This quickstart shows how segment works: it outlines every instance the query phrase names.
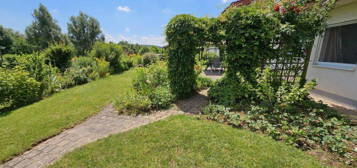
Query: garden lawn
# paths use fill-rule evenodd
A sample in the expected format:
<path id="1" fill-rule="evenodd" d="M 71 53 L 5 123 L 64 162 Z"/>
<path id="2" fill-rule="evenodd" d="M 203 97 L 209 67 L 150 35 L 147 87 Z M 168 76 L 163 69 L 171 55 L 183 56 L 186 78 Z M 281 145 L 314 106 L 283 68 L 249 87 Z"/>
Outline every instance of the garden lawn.
<path id="1" fill-rule="evenodd" d="M 322 167 L 319 163 L 310 156 L 295 148 L 273 140 L 265 136 L 245 130 L 236 129 L 229 126 L 206 120 L 199 120 L 193 117 L 182 115 L 176 116 L 123 133 L 115 135 L 109 137 L 90 144 L 65 155 L 61 160 L 51 166 L 55 168 L 76 167 L 106 167 L 110 168 L 119 167 L 181 167 L 185 168 L 190 167 L 210 167 L 214 168 L 221 167 L 254 167 L 279 168 L 283 167 L 304 168 Z"/>
<path id="2" fill-rule="evenodd" d="M 59 133 L 65 129 L 70 127 L 80 122 L 98 112 L 105 106 L 111 102 L 116 96 L 124 95 L 129 90 L 131 90 L 131 81 L 135 75 L 135 71 L 129 71 L 122 74 L 110 76 L 106 78 L 95 81 L 85 85 L 75 87 L 61 92 L 34 104 L 21 108 L 5 114 L 0 114 L 0 162 L 2 162 L 14 155 L 19 154 L 30 148 L 33 145 L 43 140 Z"/>

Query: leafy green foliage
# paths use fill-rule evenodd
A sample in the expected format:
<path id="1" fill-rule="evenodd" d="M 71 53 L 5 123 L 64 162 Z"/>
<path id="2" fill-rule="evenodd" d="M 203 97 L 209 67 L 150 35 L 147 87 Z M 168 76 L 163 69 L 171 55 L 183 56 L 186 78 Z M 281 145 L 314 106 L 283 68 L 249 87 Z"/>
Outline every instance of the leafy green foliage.
<path id="1" fill-rule="evenodd" d="M 353 132 L 347 120 L 329 107 L 321 103 L 317 103 L 309 99 L 309 92 L 316 85 L 314 81 L 307 83 L 301 88 L 299 81 L 293 84 L 283 83 L 277 85 L 273 80 L 276 79 L 270 70 L 267 69 L 263 72 L 258 74 L 257 80 L 258 84 L 254 87 L 245 88 L 247 81 L 236 82 L 228 86 L 226 85 L 221 85 L 225 78 L 210 90 L 210 95 L 213 101 L 231 107 L 243 102 L 242 106 L 245 107 L 246 114 L 239 117 L 235 116 L 240 114 L 233 112 L 220 112 L 204 112 L 212 119 L 222 122 L 226 122 L 239 127 L 247 128 L 253 131 L 257 131 L 265 133 L 277 140 L 281 140 L 293 145 L 304 150 L 313 149 L 319 147 L 326 150 L 343 155 L 347 158 L 350 156 L 351 150 L 349 146 L 352 139 Z M 229 92 L 240 93 L 234 88 L 244 88 L 242 93 L 246 92 L 253 93 L 234 101 L 235 96 L 229 97 Z M 224 89 L 219 90 L 220 86 Z"/>
<path id="2" fill-rule="evenodd" d="M 170 107 L 175 98 L 173 94 L 171 92 L 170 88 L 166 86 L 158 86 L 160 87 L 156 87 L 149 95 L 149 99 L 151 100 L 151 104 L 152 108 L 157 109 L 164 109 Z"/>
<path id="3" fill-rule="evenodd" d="M 133 94 L 128 94 L 125 96 L 118 98 L 114 101 L 114 104 L 116 108 L 120 114 L 135 115 L 146 113 L 150 111 L 151 109 L 151 102 L 149 98 L 147 96 L 138 94 L 139 93 L 135 93 Z"/>
<path id="4" fill-rule="evenodd" d="M 142 56 L 138 55 L 125 55 L 122 60 L 123 69 L 125 70 L 129 69 L 133 67 L 142 66 L 143 64 L 143 60 Z"/>
<path id="5" fill-rule="evenodd" d="M 155 54 L 160 54 L 164 52 L 164 49 L 157 46 L 152 46 L 136 44 L 132 44 L 126 41 L 120 41 L 118 44 L 123 47 L 125 55 L 143 55 L 148 52 L 157 53 Z"/>
<path id="6" fill-rule="evenodd" d="M 101 111 L 103 107 L 107 106 L 109 101 L 118 96 L 119 97 L 124 96 L 126 91 L 131 89 L 132 85 L 131 81 L 137 74 L 133 71 L 129 71 L 118 75 L 112 75 L 104 79 L 95 81 L 91 83 L 65 90 L 55 94 L 54 95 L 36 103 L 7 112 L 1 114 L 0 121 L 1 125 L 0 130 L 1 139 L 0 137 L 0 162 L 4 163 L 5 161 L 30 149 L 33 148 L 33 144 L 37 144 L 62 132 L 66 129 L 78 124 Z M 23 138 L 25 134 L 27 138 Z"/>
<path id="7" fill-rule="evenodd" d="M 150 52 L 151 51 L 150 48 L 149 48 L 145 46 L 143 47 L 141 47 L 138 52 L 138 54 L 143 55 Z"/>
<path id="8" fill-rule="evenodd" d="M 19 64 L 18 59 L 19 56 L 20 58 L 20 55 L 12 54 L 4 54 L 6 55 L 2 55 L 2 59 L 0 61 L 0 67 L 7 69 L 12 69 Z"/>
<path id="9" fill-rule="evenodd" d="M 46 48 L 51 45 L 50 44 L 58 42 L 62 41 L 61 40 L 61 30 L 60 28 L 50 14 L 47 9 L 44 5 L 40 4 L 39 8 L 34 10 L 33 16 L 35 20 L 33 22 L 30 26 L 27 27 L 25 32 L 26 34 L 27 39 L 31 44 L 35 45 L 38 49 L 42 49 Z"/>
<path id="10" fill-rule="evenodd" d="M 179 98 L 184 98 L 190 96 L 194 92 L 196 83 L 196 76 L 194 68 L 195 60 L 195 55 L 199 52 L 198 47 L 200 43 L 200 39 L 202 32 L 203 28 L 199 24 L 200 20 L 190 15 L 178 15 L 171 19 L 169 23 L 166 28 L 166 32 L 167 40 L 169 44 L 168 51 L 169 49 L 168 68 L 169 73 L 170 85 L 171 89 L 175 95 Z"/>
<path id="11" fill-rule="evenodd" d="M 156 64 L 154 64 L 144 68 L 138 68 L 137 71 L 137 76 L 134 80 L 133 82 L 133 86 L 135 90 L 142 94 L 148 95 L 156 88 L 161 86 L 168 87 L 169 85 L 169 81 L 167 68 L 165 63 L 163 62 L 159 62 Z"/>
<path id="12" fill-rule="evenodd" d="M 224 106 L 220 105 L 213 104 L 209 104 L 209 105 L 205 107 L 202 111 L 202 114 L 207 115 L 208 119 L 209 119 L 220 122 L 235 122 L 240 119 L 240 116 L 241 115 L 230 112 L 230 109 Z"/>
<path id="13" fill-rule="evenodd" d="M 159 55 L 154 53 L 148 52 L 144 54 L 143 57 L 143 65 L 146 66 L 156 63 L 158 60 L 159 62 Z"/>
<path id="14" fill-rule="evenodd" d="M 41 83 L 42 95 L 46 96 L 54 92 L 60 88 L 56 87 L 60 85 L 59 84 L 57 80 L 56 81 L 57 77 L 58 69 L 46 64 L 46 59 L 43 54 L 33 53 L 35 54 L 30 54 L 22 55 L 17 57 L 17 61 L 18 65 L 15 67 L 26 71 L 29 72 L 30 76 L 32 77 Z"/>
<path id="15" fill-rule="evenodd" d="M 170 106 L 175 99 L 175 97 L 172 93 L 169 86 L 169 81 L 167 67 L 164 62 L 158 62 L 147 67 L 137 68 L 137 75 L 135 79 L 134 77 L 133 83 L 134 93 L 128 94 L 128 96 L 123 98 L 119 98 L 116 102 L 116 106 L 119 111 L 129 111 L 125 114 L 131 113 L 136 114 L 142 113 L 140 111 L 146 112 L 153 109 L 157 110 L 167 108 Z M 139 102 L 134 101 L 143 101 L 141 106 Z M 119 103 L 125 103 L 123 104 Z"/>
<path id="16" fill-rule="evenodd" d="M 84 84 L 97 79 L 99 78 L 99 75 L 97 71 L 97 63 L 95 59 L 90 57 L 75 57 L 77 58 L 73 58 L 70 68 L 68 68 L 64 74 L 65 76 L 69 76 L 72 80 L 73 79 L 75 85 L 77 85 Z"/>
<path id="17" fill-rule="evenodd" d="M 241 105 L 245 106 L 243 105 L 250 103 L 252 98 L 255 94 L 254 93 L 252 84 L 251 84 L 242 77 L 240 76 L 234 79 L 230 78 L 226 76 L 221 79 L 215 82 L 215 85 L 211 87 L 208 93 L 208 95 L 211 101 L 215 103 L 229 107 L 236 107 Z"/>
<path id="18" fill-rule="evenodd" d="M 26 40 L 24 35 L 11 29 L 7 28 L 5 28 L 0 25 L 0 39 L 2 39 L 0 43 L 0 46 L 6 47 L 2 49 L 0 49 L 1 54 L 29 54 L 33 52 L 34 48 L 34 46 L 30 44 Z"/>
<path id="19" fill-rule="evenodd" d="M 238 8 L 231 8 L 221 16 L 220 20 L 225 31 L 226 49 L 227 54 L 226 58 L 227 66 L 227 75 L 234 77 L 238 71 L 247 81 L 255 82 L 254 78 L 255 76 L 255 69 L 262 66 L 264 60 L 274 57 L 273 47 L 275 47 L 272 43 L 274 38 L 277 36 L 277 29 L 279 26 L 278 20 L 262 10 L 254 6 L 245 6 Z"/>
<path id="20" fill-rule="evenodd" d="M 199 76 L 198 76 L 196 80 L 196 90 L 201 90 L 206 89 L 214 85 L 214 81 L 211 79 L 207 77 Z"/>
<path id="21" fill-rule="evenodd" d="M 69 66 L 70 62 L 70 60 L 74 57 L 75 53 L 75 51 L 73 47 L 71 46 L 60 44 L 54 44 L 56 45 L 51 45 L 49 48 L 45 49 L 43 53 L 45 58 L 48 60 L 47 63 L 52 65 L 58 68 L 63 72 Z"/>
<path id="22" fill-rule="evenodd" d="M 13 40 L 4 27 L 0 26 L 0 55 L 10 53 L 11 47 L 13 43 Z"/>
<path id="23" fill-rule="evenodd" d="M 100 59 L 96 59 L 97 65 L 96 67 L 98 68 L 96 70 L 100 78 L 102 78 L 108 76 L 110 71 L 110 63 L 104 60 Z"/>
<path id="24" fill-rule="evenodd" d="M 101 30 L 100 29 L 100 25 L 98 21 L 94 18 L 89 16 L 86 14 L 82 12 L 80 12 L 79 16 L 73 16 L 70 18 L 70 22 L 67 24 L 68 28 L 68 34 L 69 38 L 74 45 L 80 55 L 84 55 L 92 49 L 92 47 L 96 41 L 100 39 Z"/>
<path id="25" fill-rule="evenodd" d="M 123 48 L 118 45 L 113 43 L 109 43 L 97 42 L 94 46 L 92 51 L 90 52 L 90 56 L 97 58 L 103 59 L 109 62 L 110 64 L 111 73 L 112 72 L 119 72 L 123 71 L 122 63 L 121 65 L 121 60 L 123 56 Z"/>
<path id="26" fill-rule="evenodd" d="M 41 84 L 34 79 L 30 77 L 29 73 L 21 70 L 8 70 L 0 68 L 0 111 L 4 108 L 14 108 L 26 105 L 34 102 L 40 99 L 41 93 Z"/>
<path id="27" fill-rule="evenodd" d="M 155 109 L 160 109 L 169 107 L 173 101 L 174 101 L 175 97 L 172 93 L 169 86 L 169 81 L 167 68 L 166 64 L 162 62 L 157 62 L 159 63 L 153 64 L 151 65 L 146 68 L 142 68 L 138 69 L 138 75 L 133 84 L 134 88 L 139 94 L 146 95 L 148 96 L 152 103 L 151 106 Z"/>

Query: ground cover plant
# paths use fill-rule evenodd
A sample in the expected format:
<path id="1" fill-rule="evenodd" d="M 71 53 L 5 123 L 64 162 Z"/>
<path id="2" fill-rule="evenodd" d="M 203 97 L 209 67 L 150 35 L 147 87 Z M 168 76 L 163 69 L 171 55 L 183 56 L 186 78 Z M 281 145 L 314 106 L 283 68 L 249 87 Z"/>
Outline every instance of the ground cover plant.
<path id="1" fill-rule="evenodd" d="M 117 96 L 122 96 L 132 87 L 131 82 L 135 75 L 135 71 L 129 71 L 119 75 L 114 75 L 88 84 L 75 87 L 56 94 L 48 98 L 34 104 L 11 111 L 0 114 L 0 121 L 1 125 L 0 130 L 0 163 L 8 159 L 12 156 L 23 152 L 42 140 L 50 137 L 59 133 L 65 129 L 74 125 L 100 111 L 105 106 L 110 103 L 111 100 Z"/>
<path id="2" fill-rule="evenodd" d="M 232 96 L 228 94 L 226 97 L 220 93 L 216 93 L 217 89 L 210 90 L 210 96 L 213 96 L 212 102 L 218 104 L 212 104 L 203 110 L 203 114 L 207 115 L 209 119 L 230 124 L 236 127 L 249 129 L 250 130 L 267 134 L 276 140 L 280 140 L 292 145 L 303 150 L 320 149 L 334 153 L 341 156 L 341 160 L 350 165 L 356 165 L 355 157 L 357 153 L 354 151 L 357 146 L 356 140 L 356 129 L 350 126 L 349 121 L 331 108 L 319 102 L 315 102 L 309 98 L 309 92 L 316 85 L 313 81 L 306 84 L 301 88 L 298 82 L 294 84 L 289 84 L 285 83 L 278 86 L 272 85 L 273 74 L 268 69 L 258 76 L 257 84 L 254 88 L 247 82 L 241 83 L 234 87 L 241 90 L 242 95 L 250 95 L 246 97 L 236 97 L 232 102 Z M 240 104 L 232 104 L 235 106 L 230 106 L 225 102 L 230 99 L 229 103 L 234 102 L 240 102 Z M 228 93 L 229 88 L 225 88 Z"/>
<path id="3" fill-rule="evenodd" d="M 303 168 L 307 167 L 312 168 L 323 167 L 312 157 L 292 147 L 273 140 L 265 136 L 253 133 L 246 130 L 238 130 L 228 126 L 210 121 L 204 120 L 199 120 L 193 117 L 183 115 L 179 115 L 141 127 L 97 141 L 74 151 L 66 155 L 51 167 L 156 167 L 256 167 L 274 167 L 281 168 L 286 167 Z"/>

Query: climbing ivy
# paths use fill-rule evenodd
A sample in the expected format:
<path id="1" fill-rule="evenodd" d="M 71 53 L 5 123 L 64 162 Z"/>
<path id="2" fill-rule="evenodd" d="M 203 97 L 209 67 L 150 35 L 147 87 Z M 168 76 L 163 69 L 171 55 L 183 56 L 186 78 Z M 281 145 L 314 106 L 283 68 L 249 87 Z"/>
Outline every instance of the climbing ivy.
<path id="1" fill-rule="evenodd" d="M 269 15 L 265 11 L 253 6 L 246 6 L 238 8 L 231 8 L 228 10 L 219 18 L 225 33 L 225 42 L 227 55 L 226 57 L 226 61 L 228 65 L 227 70 L 227 77 L 235 77 L 238 72 L 248 81 L 253 82 L 255 77 L 255 69 L 262 66 L 264 60 L 271 58 L 274 54 L 273 44 L 272 43 L 278 32 L 279 23 L 277 19 Z"/>
<path id="2" fill-rule="evenodd" d="M 313 2 L 306 0 L 283 0 L 276 4 L 269 3 L 265 6 L 257 3 L 237 8 L 233 7 L 225 11 L 222 15 L 217 18 L 199 18 L 189 15 L 179 15 L 173 18 L 169 23 L 166 30 L 169 57 L 168 64 L 170 83 L 171 88 L 178 98 L 185 98 L 193 93 L 197 74 L 194 73 L 195 56 L 206 47 L 213 46 L 219 47 L 221 56 L 226 66 L 226 77 L 235 80 L 243 79 L 254 86 L 257 82 L 256 77 L 257 73 L 256 69 L 268 67 L 267 61 L 270 60 L 283 66 L 275 66 L 273 69 L 278 71 L 283 70 L 280 74 L 286 73 L 284 68 L 288 67 L 288 74 L 292 69 L 301 75 L 301 86 L 305 83 L 305 77 L 311 48 L 315 37 L 323 32 L 326 26 L 326 22 L 328 11 L 334 6 L 335 0 L 317 0 Z M 295 58 L 306 60 L 302 67 L 295 67 L 292 63 Z M 289 81 L 289 79 L 282 75 L 274 75 L 278 78 Z M 293 75 L 294 80 L 300 76 Z M 277 82 L 278 86 L 282 82 Z"/>
<path id="3" fill-rule="evenodd" d="M 195 61 L 195 55 L 199 52 L 199 48 L 204 31 L 202 27 L 201 20 L 193 16 L 189 15 L 178 15 L 171 20 L 167 26 L 166 31 L 167 42 L 169 43 L 168 48 L 169 57 L 168 60 L 168 66 L 170 85 L 171 89 L 175 95 L 179 98 L 184 98 L 190 96 L 194 92 L 196 83 L 196 74 L 194 69 Z"/>

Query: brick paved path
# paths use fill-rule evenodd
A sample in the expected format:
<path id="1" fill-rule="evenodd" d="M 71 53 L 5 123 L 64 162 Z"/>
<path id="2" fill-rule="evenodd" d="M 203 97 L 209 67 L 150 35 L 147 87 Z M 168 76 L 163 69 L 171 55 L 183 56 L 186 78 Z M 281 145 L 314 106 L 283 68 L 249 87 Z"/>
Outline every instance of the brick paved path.
<path id="1" fill-rule="evenodd" d="M 65 131 L 58 135 L 39 144 L 23 154 L 16 157 L 2 165 L 0 165 L 0 168 L 34 168 L 45 167 L 52 163 L 53 163 L 66 153 L 71 151 L 79 147 L 102 138 L 109 136 L 109 135 L 124 132 L 137 127 L 151 123 L 175 114 L 179 114 L 185 112 L 197 113 L 197 112 L 203 105 L 207 103 L 207 98 L 203 95 L 199 94 L 189 99 L 179 102 L 176 107 L 169 110 L 161 111 L 145 116 L 123 116 L 117 114 L 112 105 L 108 106 L 98 114 L 71 129 Z"/>

